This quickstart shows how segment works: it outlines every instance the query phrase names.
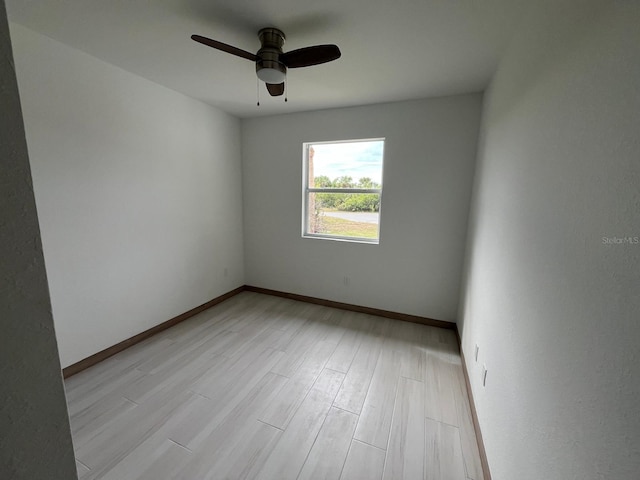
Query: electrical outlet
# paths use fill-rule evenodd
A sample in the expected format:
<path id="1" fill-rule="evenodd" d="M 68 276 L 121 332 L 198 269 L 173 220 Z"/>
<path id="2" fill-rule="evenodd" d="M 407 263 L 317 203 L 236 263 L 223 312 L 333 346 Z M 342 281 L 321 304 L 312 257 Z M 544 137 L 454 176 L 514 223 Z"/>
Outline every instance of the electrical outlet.
<path id="1" fill-rule="evenodd" d="M 482 386 L 485 387 L 486 385 L 487 370 L 486 365 L 483 364 L 482 369 L 482 377 L 481 375 L 482 382 Z"/>
<path id="2" fill-rule="evenodd" d="M 479 361 L 478 360 L 479 352 L 479 347 L 477 343 L 475 346 L 474 358 L 475 356 L 475 362 Z"/>

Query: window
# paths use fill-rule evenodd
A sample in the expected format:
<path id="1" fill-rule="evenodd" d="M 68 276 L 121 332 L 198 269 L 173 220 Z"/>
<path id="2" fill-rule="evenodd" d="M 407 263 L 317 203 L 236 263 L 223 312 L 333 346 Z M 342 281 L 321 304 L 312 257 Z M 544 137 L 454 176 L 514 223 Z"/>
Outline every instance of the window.
<path id="1" fill-rule="evenodd" d="M 339 142 L 305 143 L 303 147 L 303 236 L 373 243 L 379 243 L 380 211 L 382 195 L 382 182 L 384 139 L 365 139 Z"/>

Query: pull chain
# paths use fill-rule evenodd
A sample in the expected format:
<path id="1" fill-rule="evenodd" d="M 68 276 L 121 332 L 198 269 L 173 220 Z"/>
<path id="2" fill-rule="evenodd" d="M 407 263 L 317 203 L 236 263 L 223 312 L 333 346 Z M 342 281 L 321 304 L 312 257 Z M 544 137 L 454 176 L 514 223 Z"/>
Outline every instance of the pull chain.
<path id="1" fill-rule="evenodd" d="M 285 86 L 284 84 L 285 90 L 285 97 L 284 101 L 287 102 L 288 102 L 287 93 L 287 88 L 288 82 L 289 81 L 285 81 Z M 286 76 L 285 79 L 286 80 Z"/>
<path id="2" fill-rule="evenodd" d="M 259 93 L 259 80 L 257 76 L 256 78 L 256 88 L 257 102 L 257 106 L 260 106 Z"/>

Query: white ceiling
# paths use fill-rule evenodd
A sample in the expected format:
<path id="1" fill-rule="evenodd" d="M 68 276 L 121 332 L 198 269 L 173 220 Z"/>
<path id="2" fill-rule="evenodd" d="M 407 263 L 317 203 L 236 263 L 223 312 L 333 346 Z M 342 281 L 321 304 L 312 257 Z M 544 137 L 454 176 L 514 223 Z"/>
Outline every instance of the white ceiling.
<path id="1" fill-rule="evenodd" d="M 10 20 L 155 82 L 242 117 L 376 103 L 481 91 L 485 88 L 522 14 L 525 0 L 191 0 L 6 0 Z M 197 33 L 255 53 L 259 47 L 257 31 L 265 26 L 277 26 L 287 35 L 284 51 L 317 44 L 334 43 L 340 47 L 343 57 L 332 63 L 289 71 L 287 82 L 288 104 L 281 98 L 270 98 L 261 83 L 260 88 L 261 107 L 256 107 L 256 74 L 252 62 L 207 47 L 190 40 L 190 34 Z"/>

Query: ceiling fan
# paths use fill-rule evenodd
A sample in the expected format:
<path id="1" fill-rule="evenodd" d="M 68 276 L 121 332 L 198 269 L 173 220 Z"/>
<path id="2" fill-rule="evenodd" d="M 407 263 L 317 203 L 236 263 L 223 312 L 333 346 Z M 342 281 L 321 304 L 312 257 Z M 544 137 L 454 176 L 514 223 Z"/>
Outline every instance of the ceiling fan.
<path id="1" fill-rule="evenodd" d="M 298 68 L 321 64 L 338 59 L 341 55 L 339 48 L 332 44 L 310 46 L 283 53 L 282 49 L 285 39 L 284 33 L 279 29 L 270 27 L 262 29 L 257 33 L 262 46 L 255 55 L 239 48 L 199 35 L 192 35 L 191 38 L 195 41 L 211 47 L 255 62 L 257 75 L 259 79 L 265 82 L 267 90 L 271 96 L 278 96 L 284 94 L 284 84 L 287 68 Z"/>

